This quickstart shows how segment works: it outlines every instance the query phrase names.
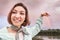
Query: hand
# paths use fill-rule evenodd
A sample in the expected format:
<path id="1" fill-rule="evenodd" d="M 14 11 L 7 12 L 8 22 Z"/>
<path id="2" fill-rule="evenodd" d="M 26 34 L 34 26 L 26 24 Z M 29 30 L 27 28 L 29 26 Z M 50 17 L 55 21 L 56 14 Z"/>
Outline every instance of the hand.
<path id="1" fill-rule="evenodd" d="M 42 14 L 41 13 L 41 17 L 46 16 L 51 16 L 46 12 Z"/>

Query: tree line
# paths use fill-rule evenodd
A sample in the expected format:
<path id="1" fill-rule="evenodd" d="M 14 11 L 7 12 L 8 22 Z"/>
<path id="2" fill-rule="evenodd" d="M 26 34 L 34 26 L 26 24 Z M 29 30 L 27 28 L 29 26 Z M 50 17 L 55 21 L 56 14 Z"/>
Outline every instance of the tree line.
<path id="1" fill-rule="evenodd" d="M 60 36 L 60 29 L 49 29 L 47 30 L 41 30 L 38 34 L 38 35 L 43 36 Z"/>

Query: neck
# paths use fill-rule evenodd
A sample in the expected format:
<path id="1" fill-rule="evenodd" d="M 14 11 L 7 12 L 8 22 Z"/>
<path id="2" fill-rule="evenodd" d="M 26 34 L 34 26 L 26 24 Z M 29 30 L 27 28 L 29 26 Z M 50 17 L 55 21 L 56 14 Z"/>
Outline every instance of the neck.
<path id="1" fill-rule="evenodd" d="M 22 26 L 18 25 L 19 26 L 15 26 L 19 28 Z"/>

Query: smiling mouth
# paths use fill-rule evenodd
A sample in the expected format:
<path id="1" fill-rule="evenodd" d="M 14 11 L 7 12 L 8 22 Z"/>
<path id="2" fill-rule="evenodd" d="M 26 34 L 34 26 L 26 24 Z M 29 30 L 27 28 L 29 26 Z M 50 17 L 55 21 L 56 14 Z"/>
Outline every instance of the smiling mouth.
<path id="1" fill-rule="evenodd" d="M 21 22 L 21 20 L 16 18 L 13 19 L 13 21 L 17 22 L 15 23 Z"/>

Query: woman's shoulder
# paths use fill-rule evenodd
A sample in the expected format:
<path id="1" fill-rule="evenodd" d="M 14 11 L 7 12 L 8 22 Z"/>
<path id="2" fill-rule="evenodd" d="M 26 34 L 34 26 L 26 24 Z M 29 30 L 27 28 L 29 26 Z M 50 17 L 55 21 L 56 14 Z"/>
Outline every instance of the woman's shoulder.
<path id="1" fill-rule="evenodd" d="M 5 27 L 4 27 L 0 29 L 0 33 L 7 33 L 8 32 L 7 28 L 11 26 L 7 26 Z"/>
<path id="2" fill-rule="evenodd" d="M 4 27 L 0 29 L 0 33 L 6 32 L 7 31 L 7 27 Z"/>
<path id="3" fill-rule="evenodd" d="M 3 37 L 1 38 L 6 37 L 4 35 L 6 34 L 7 30 L 7 29 L 8 28 L 4 27 L 0 29 L 0 38 Z"/>
<path id="4" fill-rule="evenodd" d="M 7 27 L 4 27 L 0 29 L 0 39 L 4 40 L 8 40 L 8 39 L 10 40 L 12 40 L 8 38 L 10 38 L 10 36 L 8 32 Z M 12 36 L 11 35 L 11 37 L 12 37 Z"/>
<path id="5" fill-rule="evenodd" d="M 8 33 L 7 26 L 0 29 L 0 37 L 2 35 L 6 35 Z"/>

